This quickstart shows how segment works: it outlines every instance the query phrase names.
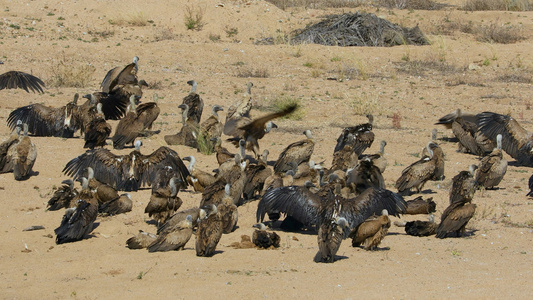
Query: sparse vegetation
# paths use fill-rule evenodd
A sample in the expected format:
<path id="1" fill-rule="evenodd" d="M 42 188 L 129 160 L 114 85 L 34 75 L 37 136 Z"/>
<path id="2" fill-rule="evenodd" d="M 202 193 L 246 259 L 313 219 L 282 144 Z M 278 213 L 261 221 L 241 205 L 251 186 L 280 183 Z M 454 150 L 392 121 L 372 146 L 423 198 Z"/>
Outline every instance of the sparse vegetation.
<path id="1" fill-rule="evenodd" d="M 500 25 L 496 23 L 492 23 L 485 26 L 477 26 L 474 32 L 476 37 L 479 41 L 491 43 L 495 43 L 506 44 L 515 43 L 524 39 L 525 37 L 521 29 L 511 25 L 506 24 Z"/>
<path id="2" fill-rule="evenodd" d="M 360 115 L 372 114 L 377 115 L 381 113 L 381 109 L 378 102 L 378 96 L 375 94 L 371 94 L 363 93 L 359 96 L 357 96 L 352 100 L 351 105 L 353 109 L 355 114 Z"/>
<path id="3" fill-rule="evenodd" d="M 488 11 L 492 10 L 509 11 L 527 11 L 531 10 L 531 4 L 529 0 L 466 0 L 462 8 L 463 10 L 472 11 Z"/>
<path id="4" fill-rule="evenodd" d="M 326 8 L 353 8 L 358 7 L 365 4 L 368 4 L 369 0 L 266 0 L 281 9 L 284 10 L 291 8 L 297 7 L 325 9 Z"/>
<path id="5" fill-rule="evenodd" d="M 398 112 L 394 112 L 392 116 L 392 127 L 396 129 L 401 129 L 401 114 Z"/>
<path id="6" fill-rule="evenodd" d="M 273 110 L 278 111 L 279 111 L 283 110 L 292 105 L 298 105 L 298 108 L 292 113 L 282 118 L 284 119 L 297 120 L 301 120 L 304 118 L 305 114 L 299 99 L 294 98 L 290 97 L 281 97 L 274 99 L 272 102 L 272 106 Z"/>
<path id="7" fill-rule="evenodd" d="M 129 14 L 123 15 L 121 15 L 113 19 L 109 19 L 109 23 L 113 25 L 123 26 L 127 25 L 132 26 L 147 26 L 150 22 L 150 21 L 144 12 L 140 11 L 136 12 L 134 12 Z"/>
<path id="8" fill-rule="evenodd" d="M 197 137 L 198 151 L 203 154 L 208 155 L 209 155 L 213 154 L 213 150 L 214 151 L 212 142 L 210 140 L 210 136 L 205 133 L 200 131 Z"/>
<path id="9" fill-rule="evenodd" d="M 246 78 L 267 78 L 270 76 L 268 70 L 265 68 L 260 68 L 256 69 L 250 68 L 246 68 L 248 69 L 239 69 L 239 70 L 236 75 L 237 77 Z"/>
<path id="10" fill-rule="evenodd" d="M 203 19 L 204 13 L 204 9 L 203 9 L 199 7 L 194 7 L 191 5 L 186 5 L 185 8 L 184 17 L 185 21 L 185 25 L 188 30 L 195 30 L 199 31 L 203 28 L 204 24 Z"/>
<path id="11" fill-rule="evenodd" d="M 441 9 L 442 5 L 430 0 L 374 0 L 376 5 L 385 7 L 391 9 L 399 9 L 420 10 L 434 10 Z"/>
<path id="12" fill-rule="evenodd" d="M 168 27 L 163 27 L 158 29 L 154 37 L 155 41 L 172 40 L 176 38 L 176 34 L 174 32 L 172 28 Z"/>
<path id="13" fill-rule="evenodd" d="M 84 88 L 88 86 L 92 79 L 93 74 L 96 70 L 95 67 L 87 63 L 84 63 L 77 61 L 73 58 L 69 58 L 63 57 L 58 63 L 51 68 L 52 76 L 50 80 L 52 86 L 57 87 L 73 87 Z"/>

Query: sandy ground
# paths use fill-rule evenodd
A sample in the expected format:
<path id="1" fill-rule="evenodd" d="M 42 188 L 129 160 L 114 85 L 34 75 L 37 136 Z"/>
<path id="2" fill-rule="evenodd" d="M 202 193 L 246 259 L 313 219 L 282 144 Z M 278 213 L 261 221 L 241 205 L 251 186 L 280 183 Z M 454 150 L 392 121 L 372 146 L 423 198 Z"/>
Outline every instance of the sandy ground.
<path id="1" fill-rule="evenodd" d="M 418 25 L 434 44 L 422 47 L 404 46 L 389 48 L 351 48 L 279 44 L 259 47 L 252 42 L 264 37 L 280 35 L 318 20 L 319 15 L 358 9 L 320 10 L 300 8 L 285 12 L 264 1 L 201 1 L 177 3 L 154 1 L 35 1 L 2 1 L 0 18 L 0 73 L 11 70 L 31 72 L 49 84 L 45 94 L 39 95 L 18 90 L 0 90 L 0 118 L 3 123 L 14 108 L 32 103 L 62 106 L 77 92 L 83 94 L 98 90 L 100 81 L 111 67 L 128 64 L 135 55 L 140 57 L 139 77 L 159 87 L 143 91 L 147 100 L 155 93 L 162 97 L 161 114 L 154 127 L 162 133 L 143 140 L 146 154 L 165 144 L 162 136 L 180 130 L 179 104 L 188 91 L 187 80 L 196 79 L 207 109 L 215 103 L 226 107 L 241 98 L 247 81 L 254 82 L 253 97 L 258 106 L 269 106 L 276 98 L 298 98 L 306 113 L 301 120 L 278 120 L 279 127 L 260 142 L 274 160 L 287 144 L 302 139 L 301 131 L 311 128 L 317 142 L 312 159 L 329 167 L 334 143 L 343 126 L 365 122 L 364 112 L 376 115 L 375 142 L 367 153 L 377 152 L 380 140 L 387 140 L 386 157 L 389 163 L 384 175 L 388 189 L 392 189 L 403 168 L 417 159 L 416 155 L 429 140 L 434 121 L 457 108 L 471 112 L 492 111 L 512 114 L 527 129 L 532 130 L 531 82 L 521 83 L 498 79 L 505 74 L 531 78 L 533 71 L 531 45 L 533 12 L 484 12 L 466 13 L 453 6 L 437 11 L 388 10 L 371 7 L 359 7 L 407 27 Z M 213 258 L 196 258 L 192 239 L 183 252 L 153 253 L 125 248 L 125 241 L 140 229 L 156 232 L 144 210 L 149 199 L 150 189 L 133 192 L 134 207 L 131 213 L 110 217 L 99 217 L 91 238 L 71 244 L 55 245 L 53 229 L 59 225 L 63 211 L 45 212 L 46 202 L 65 176 L 61 172 L 66 162 L 83 152 L 83 140 L 33 137 L 39 153 L 34 168 L 38 175 L 17 183 L 11 174 L 0 174 L 0 196 L 3 210 L 0 214 L 0 298 L 12 299 L 59 298 L 188 298 L 192 297 L 281 298 L 291 297 L 310 298 L 529 298 L 532 293 L 532 200 L 525 197 L 530 168 L 510 166 L 499 190 L 476 193 L 477 213 L 468 226 L 469 237 L 439 240 L 433 237 L 418 238 L 405 235 L 402 228 L 392 227 L 378 250 L 371 252 L 343 243 L 334 264 L 316 264 L 312 260 L 318 248 L 315 234 L 277 231 L 283 240 L 278 250 L 234 249 L 228 246 L 244 234 L 252 235 L 257 201 L 239 207 L 239 229 L 223 237 Z M 470 21 L 474 24 L 510 24 L 519 27 L 526 40 L 506 45 L 480 42 L 472 35 L 453 30 L 447 35 L 440 27 Z M 425 188 L 437 203 L 437 220 L 446 206 L 452 177 L 478 160 L 473 156 L 456 152 L 456 144 L 440 141 L 446 155 L 445 181 L 428 183 Z M 94 66 L 86 87 L 52 87 L 55 69 L 61 61 L 75 68 Z M 398 70 L 407 61 L 440 61 L 457 69 L 444 72 L 432 69 L 416 74 Z M 202 9 L 205 23 L 201 31 L 185 30 L 184 19 L 186 8 Z M 215 169 L 216 157 L 203 155 L 187 147 L 172 146 L 181 156 L 196 155 L 201 170 Z M 189 190 L 180 192 L 185 208 L 196 206 L 202 196 Z M 238 75 L 259 71 L 267 74 L 266 78 L 245 78 Z M 135 17 L 149 21 L 146 26 L 133 26 L 126 23 Z M 21 230 L 32 225 L 43 225 L 46 230 L 26 232 Z M 401 128 L 392 127 L 392 114 L 399 114 Z M 0 126 L 1 140 L 11 134 L 7 126 Z M 439 127 L 439 137 L 451 137 L 451 131 Z M 427 216 L 403 216 L 402 220 L 423 219 Z M 254 110 L 254 117 L 266 112 Z M 350 70 L 357 72 L 347 79 Z"/>

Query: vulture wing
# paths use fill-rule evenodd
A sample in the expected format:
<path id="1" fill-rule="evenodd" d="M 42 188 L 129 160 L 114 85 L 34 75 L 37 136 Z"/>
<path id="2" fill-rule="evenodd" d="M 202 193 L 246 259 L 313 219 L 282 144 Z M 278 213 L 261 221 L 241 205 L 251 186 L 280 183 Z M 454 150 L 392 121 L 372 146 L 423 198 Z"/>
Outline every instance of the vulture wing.
<path id="1" fill-rule="evenodd" d="M 19 71 L 10 71 L 0 75 L 0 90 L 7 89 L 14 89 L 18 88 L 23 89 L 27 92 L 31 91 L 34 92 L 43 93 L 43 89 L 45 86 L 44 82 L 36 76 Z"/>

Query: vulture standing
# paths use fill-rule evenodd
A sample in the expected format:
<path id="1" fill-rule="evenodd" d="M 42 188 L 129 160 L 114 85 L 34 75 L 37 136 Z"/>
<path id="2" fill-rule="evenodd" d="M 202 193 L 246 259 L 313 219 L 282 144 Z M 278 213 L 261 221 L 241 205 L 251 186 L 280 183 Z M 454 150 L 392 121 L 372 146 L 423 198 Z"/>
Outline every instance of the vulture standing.
<path id="1" fill-rule="evenodd" d="M 24 90 L 29 93 L 30 91 L 40 93 L 44 93 L 43 88 L 45 88 L 44 82 L 39 78 L 33 75 L 20 71 L 9 71 L 0 75 L 0 90 L 7 89 L 15 89 L 19 88 Z"/>
<path id="2" fill-rule="evenodd" d="M 473 216 L 476 209 L 476 205 L 465 201 L 461 201 L 450 204 L 443 213 L 441 217 L 441 222 L 438 226 L 436 236 L 437 238 L 458 237 L 464 235 L 466 226 L 468 222 Z"/>
<path id="3" fill-rule="evenodd" d="M 198 142 L 199 126 L 197 122 L 193 119 L 189 118 L 188 114 L 189 110 L 189 106 L 186 104 L 182 104 L 177 107 L 182 108 L 182 121 L 183 125 L 179 132 L 173 135 L 166 135 L 164 138 L 168 145 L 183 145 L 188 146 L 194 148 L 198 148 Z"/>
<path id="4" fill-rule="evenodd" d="M 358 161 L 358 156 L 355 152 L 353 147 L 354 135 L 348 134 L 346 138 L 346 145 L 344 145 L 342 149 L 334 152 L 331 167 L 329 170 L 328 174 L 334 172 L 338 170 L 342 170 L 343 171 L 348 169 L 353 168 L 357 165 Z"/>
<path id="5" fill-rule="evenodd" d="M 365 250 L 375 250 L 380 243 L 386 235 L 391 225 L 391 222 L 386 208 L 379 217 L 371 217 L 359 225 L 352 233 L 352 246 L 354 247 L 363 246 Z"/>
<path id="6" fill-rule="evenodd" d="M 177 152 L 167 147 L 162 146 L 148 155 L 143 155 L 140 151 L 141 141 L 135 143 L 136 149 L 129 154 L 123 155 L 117 155 L 106 149 L 101 148 L 90 150 L 68 162 L 63 170 L 66 175 L 74 177 L 74 179 L 78 179 L 85 170 L 90 166 L 95 172 L 95 178 L 100 181 L 109 185 L 119 190 L 130 191 L 136 191 L 142 186 L 151 185 L 160 169 L 168 169 L 170 173 L 179 178 L 184 182 L 190 174 Z"/>
<path id="7" fill-rule="evenodd" d="M 149 102 L 138 105 L 137 109 L 138 118 L 143 125 L 143 130 L 147 129 L 151 131 L 153 123 L 156 120 L 160 113 L 160 109 L 158 106 L 158 102 L 159 98 L 157 94 L 153 94 L 153 102 Z"/>
<path id="8" fill-rule="evenodd" d="M 166 222 L 182 204 L 183 202 L 177 195 L 180 188 L 184 188 L 184 182 L 177 178 L 178 177 L 174 177 L 169 180 L 168 186 L 153 187 L 151 196 L 150 200 L 145 209 L 145 213 L 148 213 L 150 217 L 153 217 L 156 221 L 158 225 Z"/>
<path id="9" fill-rule="evenodd" d="M 226 234 L 233 232 L 236 227 L 238 220 L 238 213 L 237 206 L 233 203 L 233 199 L 230 194 L 231 185 L 226 183 L 225 188 L 225 193 L 222 199 L 220 204 L 217 205 L 217 207 L 221 216 L 223 225 L 223 233 Z"/>
<path id="10" fill-rule="evenodd" d="M 92 192 L 89 190 L 87 178 L 82 178 L 82 190 L 76 198 L 75 201 L 77 206 L 66 209 L 66 210 L 59 227 L 55 229 L 56 239 L 56 244 L 68 243 L 78 241 L 82 239 L 92 231 L 94 222 L 96 219 L 98 211 L 98 207 L 97 200 L 92 196 Z"/>
<path id="11" fill-rule="evenodd" d="M 476 173 L 475 178 L 477 185 L 481 186 L 487 189 L 492 189 L 497 186 L 498 186 L 501 181 L 506 173 L 508 162 L 503 158 L 502 147 L 502 135 L 498 133 L 497 138 L 497 147 L 488 155 L 482 158 L 482 159 Z"/>
<path id="12" fill-rule="evenodd" d="M 189 161 L 188 170 L 190 174 L 187 178 L 188 183 L 193 186 L 194 190 L 198 192 L 203 192 L 206 187 L 214 183 L 216 180 L 215 176 L 211 174 L 201 170 L 195 169 L 196 160 L 194 156 L 183 157 L 183 161 Z"/>
<path id="13" fill-rule="evenodd" d="M 370 158 L 364 158 L 363 160 L 359 161 L 358 165 L 346 175 L 346 185 L 350 187 L 353 192 L 357 195 L 361 194 L 365 190 L 371 187 L 381 188 L 385 188 L 385 184 L 384 179 L 378 167 L 375 166 Z"/>
<path id="14" fill-rule="evenodd" d="M 235 154 L 230 152 L 229 152 L 227 148 L 221 146 L 222 141 L 220 137 L 215 137 L 217 138 L 212 138 L 211 140 L 214 144 L 214 151 L 216 154 L 217 161 L 219 165 L 220 165 L 229 160 L 235 159 L 234 158 Z"/>
<path id="15" fill-rule="evenodd" d="M 136 138 L 140 136 L 144 129 L 144 123 L 140 116 L 140 112 L 137 111 L 135 101 L 135 96 L 130 96 L 130 104 L 126 116 L 120 120 L 116 127 L 114 135 L 112 139 L 113 143 L 113 148 L 118 149 L 122 149 L 128 144 L 133 144 Z"/>
<path id="16" fill-rule="evenodd" d="M 308 164 L 309 161 L 314 150 L 315 143 L 313 139 L 312 134 L 310 130 L 304 131 L 306 139 L 293 143 L 286 147 L 280 154 L 278 159 L 274 165 L 274 172 L 285 172 L 289 170 L 293 169 L 294 165 L 298 166 L 301 164 Z"/>
<path id="17" fill-rule="evenodd" d="M 217 105 L 213 105 L 212 111 L 212 115 L 207 119 L 201 123 L 200 128 L 201 132 L 210 143 L 212 138 L 220 138 L 223 131 L 223 124 L 219 121 L 218 111 L 222 111 L 224 110 L 221 106 Z"/>
<path id="18" fill-rule="evenodd" d="M 111 125 L 106 122 L 105 117 L 102 111 L 102 105 L 103 104 L 99 103 L 96 105 L 97 113 L 95 116 L 88 124 L 85 130 L 84 138 L 85 140 L 84 148 L 94 149 L 96 147 L 103 147 L 107 145 L 106 140 L 110 135 L 112 131 Z"/>
<path id="19" fill-rule="evenodd" d="M 102 92 L 109 93 L 118 86 L 122 86 L 128 84 L 134 84 L 138 82 L 137 79 L 138 65 L 139 57 L 135 56 L 132 62 L 124 67 L 116 67 L 110 70 L 106 75 L 101 83 Z"/>
<path id="20" fill-rule="evenodd" d="M 367 148 L 371 146 L 374 140 L 374 133 L 372 132 L 373 126 L 373 115 L 369 114 L 367 117 L 369 121 L 368 123 L 361 124 L 351 127 L 344 128 L 337 140 L 337 143 L 334 149 L 334 153 L 341 150 L 348 145 L 352 147 L 357 156 L 361 155 Z M 350 135 L 354 137 L 353 139 L 349 139 Z"/>
<path id="21" fill-rule="evenodd" d="M 187 105 L 188 109 L 186 112 L 186 117 L 197 124 L 200 124 L 204 103 L 199 94 L 196 93 L 197 87 L 197 83 L 195 80 L 191 80 L 186 83 L 191 86 L 191 90 L 189 94 L 185 97 L 183 99 L 182 105 Z"/>
<path id="22" fill-rule="evenodd" d="M 249 82 L 247 85 L 246 99 L 242 101 L 239 101 L 228 108 L 228 112 L 226 116 L 223 133 L 229 136 L 237 136 L 243 133 L 238 128 L 251 122 L 250 113 L 252 106 L 251 88 L 253 87 L 253 83 Z"/>
<path id="23" fill-rule="evenodd" d="M 449 203 L 451 204 L 456 202 L 465 201 L 465 200 L 469 202 L 473 199 L 474 194 L 477 188 L 477 184 L 474 178 L 475 173 L 474 173 L 477 168 L 477 165 L 470 165 L 469 170 L 467 171 L 462 171 L 452 178 L 452 187 L 450 191 L 449 199 Z"/>
<path id="24" fill-rule="evenodd" d="M 484 112 L 477 115 L 481 132 L 494 141 L 500 133 L 502 137 L 502 147 L 505 152 L 515 159 L 516 159 L 519 165 L 533 167 L 533 133 L 526 131 L 513 117 L 490 112 Z"/>
<path id="25" fill-rule="evenodd" d="M 31 176 L 33 166 L 37 157 L 37 149 L 36 147 L 28 135 L 28 125 L 23 123 L 24 132 L 23 136 L 19 140 L 19 142 L 13 145 L 9 148 L 8 152 L 8 156 L 11 156 L 11 161 L 15 180 L 24 180 Z"/>
<path id="26" fill-rule="evenodd" d="M 177 250 L 182 250 L 190 239 L 193 233 L 193 229 L 192 216 L 187 214 L 186 219 L 171 227 L 166 228 L 165 230 L 160 233 L 156 240 L 151 243 L 148 247 L 148 252 L 163 252 Z"/>
<path id="27" fill-rule="evenodd" d="M 68 179 L 61 182 L 63 185 L 55 191 L 51 198 L 47 204 L 47 210 L 54 211 L 58 210 L 62 208 L 69 208 L 73 205 L 72 201 L 78 194 L 78 192 L 74 186 L 74 182 L 70 179 Z"/>
<path id="28" fill-rule="evenodd" d="M 5 173 L 13 171 L 13 166 L 11 157 L 15 147 L 21 140 L 22 125 L 22 121 L 19 120 L 16 125 L 15 132 L 5 141 L 0 144 L 0 173 Z"/>
<path id="29" fill-rule="evenodd" d="M 379 168 L 379 169 L 382 174 L 385 170 L 387 165 L 387 161 L 385 157 L 384 156 L 385 146 L 387 145 L 386 141 L 382 140 L 380 144 L 380 150 L 378 153 L 374 154 L 363 154 L 358 157 L 360 161 L 366 158 L 370 159 L 375 166 Z"/>
<path id="30" fill-rule="evenodd" d="M 187 216 L 190 215 L 192 216 L 192 224 L 193 228 L 197 226 L 198 221 L 205 219 L 207 215 L 206 210 L 202 208 L 195 207 L 177 212 L 168 219 L 164 224 L 159 227 L 157 232 L 158 234 L 176 225 L 180 222 L 186 219 Z"/>
<path id="31" fill-rule="evenodd" d="M 444 155 L 442 149 L 436 144 L 432 142 L 429 142 L 426 148 L 429 154 L 429 157 L 424 157 L 409 166 L 403 170 L 401 175 L 396 182 L 395 186 L 398 190 L 400 194 L 409 191 L 413 186 L 418 194 L 421 191 L 425 183 L 430 179 L 442 177 L 444 172 Z"/>
<path id="32" fill-rule="evenodd" d="M 245 171 L 246 175 L 246 182 L 243 191 L 243 196 L 244 200 L 249 200 L 253 199 L 256 194 L 256 191 L 259 195 L 263 190 L 265 181 L 271 176 L 272 176 L 273 172 L 271 168 L 269 168 L 267 164 L 269 151 L 265 149 L 257 164 L 248 164 Z"/>
<path id="33" fill-rule="evenodd" d="M 204 208 L 207 212 L 207 216 L 205 219 L 198 221 L 198 228 L 196 234 L 196 242 L 195 246 L 196 250 L 196 255 L 203 257 L 209 257 L 214 255 L 216 247 L 223 233 L 223 224 L 222 217 L 218 211 L 217 207 L 213 203 Z"/>

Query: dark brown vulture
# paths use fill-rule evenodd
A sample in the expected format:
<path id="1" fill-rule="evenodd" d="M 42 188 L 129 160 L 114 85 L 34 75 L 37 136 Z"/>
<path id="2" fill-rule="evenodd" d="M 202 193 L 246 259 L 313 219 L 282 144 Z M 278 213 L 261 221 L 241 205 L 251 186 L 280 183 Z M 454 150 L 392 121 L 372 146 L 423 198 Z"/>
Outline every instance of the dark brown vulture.
<path id="1" fill-rule="evenodd" d="M 334 149 L 334 153 L 341 150 L 346 146 L 351 146 L 356 154 L 358 156 L 362 154 L 367 148 L 371 146 L 374 140 L 374 133 L 372 132 L 373 126 L 373 115 L 369 114 L 367 117 L 369 121 L 368 123 L 361 124 L 351 127 L 344 128 L 337 140 L 337 143 Z M 354 137 L 352 140 L 348 138 L 350 135 Z"/>
<path id="2" fill-rule="evenodd" d="M 190 175 L 187 179 L 188 183 L 193 186 L 194 190 L 198 192 L 203 192 L 206 187 L 214 183 L 216 179 L 214 175 L 198 169 L 194 168 L 196 161 L 195 156 L 188 156 L 181 159 L 185 161 L 189 161 L 188 168 Z"/>
<path id="3" fill-rule="evenodd" d="M 223 125 L 220 121 L 218 114 L 218 111 L 222 111 L 224 110 L 221 106 L 217 105 L 213 105 L 212 111 L 212 115 L 207 119 L 201 123 L 200 128 L 201 132 L 210 143 L 212 138 L 220 138 L 223 131 Z"/>
<path id="4" fill-rule="evenodd" d="M 401 175 L 396 182 L 395 186 L 401 194 L 407 192 L 412 188 L 415 188 L 417 193 L 421 191 L 425 183 L 430 179 L 442 177 L 444 172 L 444 155 L 441 148 L 436 144 L 432 142 L 429 142 L 426 148 L 430 156 L 426 158 L 426 156 L 415 162 L 403 170 Z"/>
<path id="5" fill-rule="evenodd" d="M 261 195 L 264 185 L 265 181 L 273 174 L 273 170 L 267 165 L 268 161 L 268 157 L 269 151 L 265 149 L 257 164 L 248 164 L 245 170 L 246 176 L 246 182 L 243 191 L 243 200 L 251 200 L 255 197 L 256 193 Z"/>
<path id="6" fill-rule="evenodd" d="M 462 171 L 452 178 L 452 187 L 450 191 L 449 200 L 450 204 L 463 201 L 471 202 L 474 196 L 477 186 L 476 181 L 474 177 L 475 171 L 478 167 L 475 165 L 470 165 L 469 170 L 467 171 Z"/>
<path id="7" fill-rule="evenodd" d="M 133 144 L 136 138 L 140 137 L 144 129 L 144 122 L 140 118 L 140 113 L 137 111 L 135 101 L 135 96 L 130 96 L 130 104 L 126 116 L 120 120 L 116 127 L 114 135 L 112 139 L 113 143 L 113 148 L 118 149 L 122 149 L 128 144 Z"/>
<path id="8" fill-rule="evenodd" d="M 157 94 L 153 94 L 153 102 L 142 103 L 136 108 L 139 120 L 143 123 L 143 130 L 147 129 L 151 131 L 153 123 L 156 120 L 160 113 L 160 109 L 158 106 L 158 100 L 159 98 Z"/>
<path id="9" fill-rule="evenodd" d="M 187 214 L 186 219 L 171 227 L 166 228 L 165 230 L 160 233 L 156 240 L 151 243 L 148 247 L 148 252 L 162 252 L 178 250 L 182 250 L 190 239 L 193 233 L 193 229 L 192 216 Z"/>
<path id="10" fill-rule="evenodd" d="M 407 205 L 406 212 L 405 214 L 415 215 L 418 214 L 428 214 L 432 213 L 436 211 L 436 203 L 434 202 L 432 197 L 428 198 L 425 201 L 422 196 L 419 196 L 415 198 L 416 199 L 406 201 Z"/>
<path id="11" fill-rule="evenodd" d="M 506 159 L 503 158 L 502 147 L 502 135 L 498 133 L 497 138 L 497 147 L 488 155 L 482 158 L 482 159 L 476 173 L 475 180 L 478 186 L 481 186 L 487 189 L 492 189 L 497 186 L 498 186 L 501 181 L 506 173 L 508 164 Z"/>
<path id="12" fill-rule="evenodd" d="M 18 143 L 14 143 L 8 150 L 7 156 L 10 156 L 10 158 L 15 180 L 24 180 L 32 175 L 32 169 L 34 164 L 37 157 L 37 149 L 36 147 L 28 135 L 28 124 L 23 124 L 24 131 L 23 136 L 20 137 Z"/>
<path id="13" fill-rule="evenodd" d="M 312 154 L 313 154 L 315 143 L 313 139 L 312 134 L 310 130 L 304 131 L 306 139 L 293 143 L 286 147 L 280 154 L 277 161 L 274 165 L 274 172 L 285 172 L 289 170 L 293 169 L 294 165 L 298 166 L 301 164 L 308 164 Z"/>
<path id="14" fill-rule="evenodd" d="M 387 145 L 386 141 L 382 140 L 380 144 L 380 150 L 378 153 L 374 154 L 363 154 L 358 157 L 360 161 L 366 158 L 370 159 L 372 162 L 380 171 L 382 173 L 384 172 L 387 166 L 387 160 L 384 155 L 384 150 L 386 145 Z"/>
<path id="15" fill-rule="evenodd" d="M 126 241 L 127 247 L 130 249 L 142 249 L 146 248 L 151 244 L 157 239 L 157 236 L 151 233 L 145 232 L 141 230 L 140 229 L 138 234 L 130 238 Z"/>
<path id="16" fill-rule="evenodd" d="M 178 191 L 187 185 L 177 177 L 172 177 L 167 186 L 153 186 L 150 200 L 145 209 L 145 212 L 157 222 L 158 226 L 166 222 L 174 213 L 174 212 L 180 208 L 183 202 L 178 196 Z"/>
<path id="17" fill-rule="evenodd" d="M 116 67 L 110 70 L 106 75 L 101 83 L 102 92 L 109 93 L 116 88 L 115 87 L 124 85 L 129 84 L 136 84 L 137 82 L 138 63 L 139 57 L 135 56 L 132 63 L 129 64 L 124 67 Z"/>
<path id="18" fill-rule="evenodd" d="M 468 222 L 473 216 L 476 209 L 476 205 L 471 203 L 459 202 L 455 202 L 446 208 L 441 217 L 441 222 L 437 229 L 436 238 L 459 237 L 464 235 L 466 226 Z"/>
<path id="19" fill-rule="evenodd" d="M 14 89 L 18 88 L 23 89 L 27 92 L 31 92 L 44 93 L 43 88 L 45 88 L 45 84 L 42 80 L 35 76 L 24 72 L 18 71 L 9 71 L 0 75 L 0 90 L 7 89 Z"/>
<path id="20" fill-rule="evenodd" d="M 174 214 L 163 224 L 159 227 L 157 232 L 158 234 L 166 230 L 171 227 L 176 225 L 180 222 L 186 219 L 187 216 L 190 215 L 192 216 L 192 225 L 194 229 L 197 225 L 198 221 L 206 218 L 206 210 L 201 208 L 195 207 L 185 210 L 179 211 Z"/>
<path id="21" fill-rule="evenodd" d="M 477 116 L 472 114 L 464 113 L 459 109 L 456 110 L 456 111 L 446 115 L 440 118 L 435 124 L 436 125 L 443 125 L 447 127 L 445 128 L 452 129 L 452 125 L 455 120 L 460 116 L 462 118 L 466 121 L 471 123 L 478 124 L 478 120 Z"/>
<path id="22" fill-rule="evenodd" d="M 103 205 L 99 206 L 98 212 L 106 215 L 110 215 L 110 216 L 124 213 L 132 211 L 133 204 L 130 193 L 124 193 L 118 197 L 109 201 L 105 202 Z"/>
<path id="23" fill-rule="evenodd" d="M 173 175 L 179 177 L 184 183 L 190 174 L 177 152 L 167 147 L 161 147 L 148 155 L 143 155 L 140 151 L 141 141 L 135 143 L 136 149 L 129 154 L 123 155 L 115 155 L 108 150 L 102 148 L 90 150 L 68 162 L 63 170 L 66 175 L 71 176 L 77 180 L 88 167 L 92 167 L 95 172 L 95 178 L 100 181 L 110 185 L 118 190 L 135 191 L 144 186 L 150 186 L 155 178 L 158 169 L 161 168 L 169 169 Z"/>
<path id="24" fill-rule="evenodd" d="M 250 112 L 252 105 L 251 88 L 253 87 L 253 83 L 249 82 L 247 85 L 247 91 L 246 98 L 242 101 L 238 101 L 234 104 L 229 107 L 226 116 L 223 133 L 229 136 L 238 136 L 242 134 L 242 130 L 238 129 L 238 128 L 251 122 Z"/>
<path id="25" fill-rule="evenodd" d="M 254 245 L 260 248 L 267 249 L 272 247 L 276 248 L 280 248 L 280 242 L 281 238 L 276 232 L 272 232 L 266 231 L 266 227 L 263 223 L 253 224 L 253 228 L 258 228 L 253 233 L 252 237 L 252 241 Z"/>
<path id="26" fill-rule="evenodd" d="M 413 236 L 426 236 L 435 235 L 437 231 L 439 224 L 435 223 L 433 214 L 429 214 L 429 220 L 427 221 L 416 220 L 414 221 L 406 222 L 405 226 L 405 230 L 406 234 Z"/>
<path id="27" fill-rule="evenodd" d="M 84 137 L 85 141 L 84 148 L 94 149 L 96 147 L 103 147 L 107 144 L 106 140 L 110 135 L 112 131 L 111 125 L 106 122 L 105 117 L 102 111 L 102 104 L 98 103 L 96 107 L 97 109 L 97 113 L 94 117 L 88 124 L 85 130 Z"/>
<path id="28" fill-rule="evenodd" d="M 195 120 L 188 117 L 189 106 L 186 104 L 182 104 L 177 107 L 182 108 L 182 121 L 183 125 L 179 132 L 173 135 L 169 135 L 163 136 L 168 145 L 183 145 L 191 147 L 196 149 L 198 146 L 199 124 Z"/>
<path id="29" fill-rule="evenodd" d="M 185 97 L 183 99 L 182 105 L 187 105 L 188 109 L 186 112 L 186 117 L 197 124 L 200 124 L 204 104 L 199 94 L 196 93 L 197 87 L 197 83 L 195 80 L 191 80 L 186 83 L 191 86 L 191 90 L 189 94 Z"/>
<path id="30" fill-rule="evenodd" d="M 346 179 L 346 186 L 350 187 L 354 194 L 358 195 L 368 188 L 372 187 L 381 188 L 385 188 L 385 182 L 383 177 L 378 167 L 375 166 L 370 158 L 367 157 L 360 161 L 356 167 L 347 174 Z"/>
<path id="31" fill-rule="evenodd" d="M 51 198 L 47 204 L 47 210 L 54 211 L 58 210 L 62 208 L 69 208 L 73 205 L 72 201 L 78 194 L 78 192 L 74 186 L 74 182 L 70 179 L 68 179 L 61 182 L 63 185 L 56 190 Z"/>
<path id="32" fill-rule="evenodd" d="M 209 257 L 214 255 L 216 247 L 223 233 L 223 224 L 222 217 L 218 211 L 217 207 L 213 203 L 205 207 L 201 207 L 207 212 L 207 216 L 205 219 L 198 221 L 198 228 L 196 234 L 196 242 L 195 246 L 196 250 L 196 255 L 203 257 Z"/>

